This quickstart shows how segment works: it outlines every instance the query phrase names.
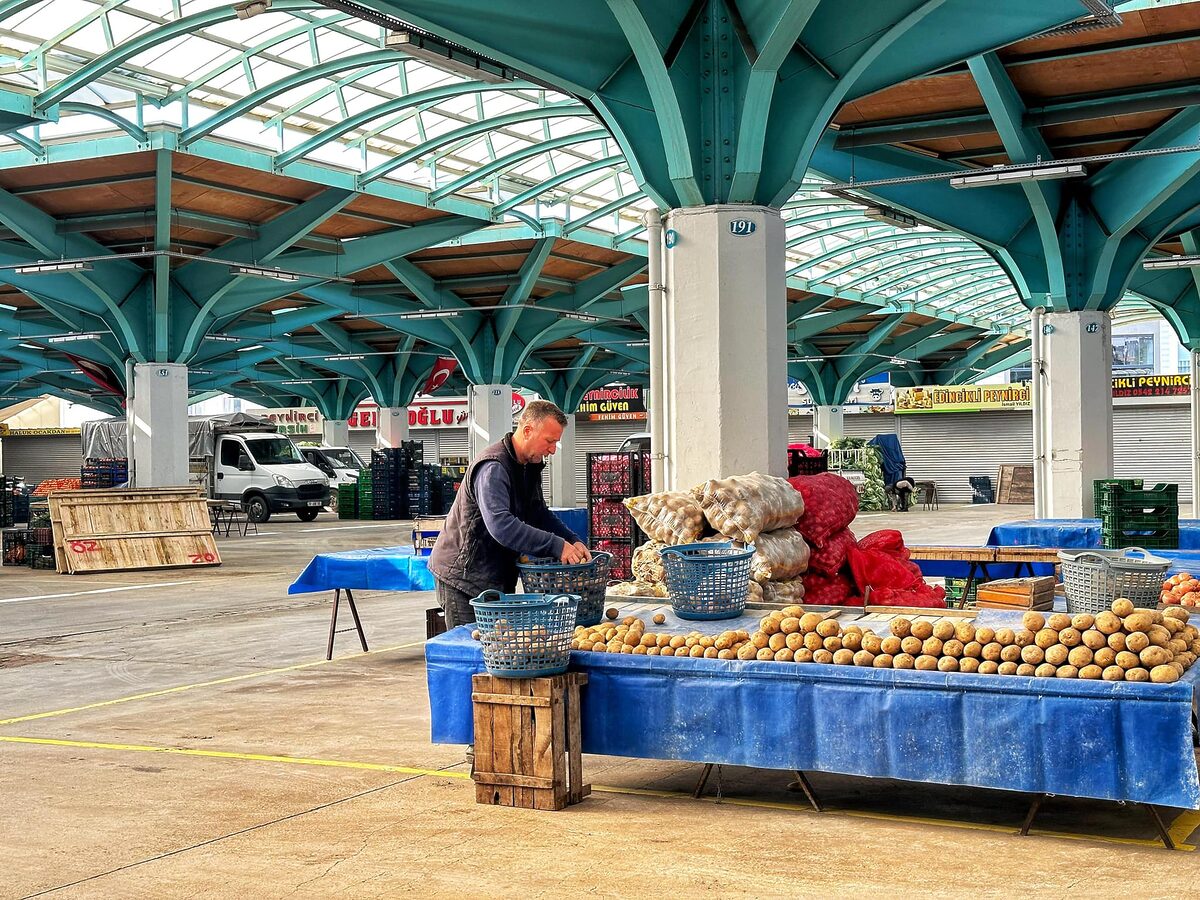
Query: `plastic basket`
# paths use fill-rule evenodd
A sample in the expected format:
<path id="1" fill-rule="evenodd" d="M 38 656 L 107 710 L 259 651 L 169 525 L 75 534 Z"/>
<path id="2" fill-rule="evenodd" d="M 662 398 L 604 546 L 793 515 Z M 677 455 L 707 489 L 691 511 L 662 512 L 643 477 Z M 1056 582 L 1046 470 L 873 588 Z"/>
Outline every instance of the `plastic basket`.
<path id="1" fill-rule="evenodd" d="M 749 587 L 751 559 L 755 551 L 753 544 L 739 550 L 727 542 L 685 544 L 664 548 L 661 552 L 667 590 L 675 612 L 681 619 L 710 620 L 732 618 L 741 615 L 745 608 Z"/>
<path id="2" fill-rule="evenodd" d="M 490 675 L 508 678 L 529 678 L 560 674 L 568 668 L 571 642 L 579 599 L 578 595 L 506 594 L 491 589 L 471 600 L 481 638 L 485 666 Z"/>
<path id="3" fill-rule="evenodd" d="M 575 624 L 589 626 L 598 624 L 603 616 L 606 591 L 612 559 L 612 554 L 598 552 L 593 554 L 591 561 L 579 564 L 565 564 L 551 558 L 536 558 L 517 564 L 524 590 L 546 594 L 559 594 L 578 595 L 579 600 Z"/>
<path id="4" fill-rule="evenodd" d="M 1171 561 L 1153 555 L 1141 547 L 1131 547 L 1120 550 L 1091 550 L 1074 553 L 1059 551 L 1058 556 L 1062 564 L 1067 610 L 1071 614 L 1084 613 L 1096 614 L 1109 608 L 1115 599 L 1124 596 L 1140 607 L 1153 607 L 1157 605 L 1165 576 Z"/>

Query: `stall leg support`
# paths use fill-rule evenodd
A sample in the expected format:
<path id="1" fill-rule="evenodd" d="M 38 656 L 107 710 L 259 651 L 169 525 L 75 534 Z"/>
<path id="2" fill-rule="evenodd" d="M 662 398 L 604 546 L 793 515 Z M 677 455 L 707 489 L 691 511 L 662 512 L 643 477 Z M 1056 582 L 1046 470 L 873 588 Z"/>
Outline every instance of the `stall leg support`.
<path id="1" fill-rule="evenodd" d="M 1044 793 L 1035 796 L 1031 804 L 1026 817 L 1019 831 L 1020 836 L 1027 836 L 1034 820 L 1042 804 L 1048 795 Z"/>
<path id="2" fill-rule="evenodd" d="M 335 589 L 327 647 L 327 661 L 332 659 L 338 612 L 341 597 L 342 589 Z M 368 646 L 352 593 L 350 589 L 344 589 L 363 652 L 368 652 Z"/>
<path id="3" fill-rule="evenodd" d="M 1174 850 L 1176 847 L 1156 807 L 1151 804 L 1141 804 L 1149 811 L 1157 829 L 1159 837 L 1167 849 Z"/>
<path id="4" fill-rule="evenodd" d="M 823 808 L 817 798 L 811 784 L 803 772 L 795 769 L 796 780 L 790 783 L 787 789 L 790 791 L 800 791 L 804 793 L 814 812 L 822 812 Z"/>
<path id="5" fill-rule="evenodd" d="M 350 589 L 346 589 L 345 593 L 347 597 L 349 606 L 354 622 L 363 652 L 368 652 L 368 647 L 364 632 L 352 593 Z"/>
<path id="6" fill-rule="evenodd" d="M 694 799 L 698 799 L 702 797 L 708 781 L 715 765 L 710 763 L 704 765 L 701 775 L 694 790 L 692 795 Z"/>

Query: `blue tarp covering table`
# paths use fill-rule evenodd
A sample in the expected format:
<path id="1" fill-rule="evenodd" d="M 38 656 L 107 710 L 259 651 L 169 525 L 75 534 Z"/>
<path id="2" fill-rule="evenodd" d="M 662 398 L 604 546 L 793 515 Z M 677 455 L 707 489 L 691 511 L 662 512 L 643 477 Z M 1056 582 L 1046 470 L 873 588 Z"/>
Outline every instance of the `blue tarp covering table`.
<path id="1" fill-rule="evenodd" d="M 433 575 L 428 570 L 427 557 L 416 557 L 412 546 L 398 546 L 356 550 L 316 555 L 288 589 L 288 595 L 341 589 L 391 591 L 429 591 L 434 589 Z"/>
<path id="2" fill-rule="evenodd" d="M 803 665 L 574 652 L 570 667 L 588 675 L 581 702 L 583 752 L 599 754 L 865 776 L 1200 809 L 1200 787 L 1191 736 L 1191 708 L 1200 665 L 1173 686 L 885 670 L 810 664 Z M 464 626 L 429 641 L 425 647 L 434 743 L 466 744 L 472 741 L 471 675 L 484 671 L 480 646 Z"/>
<path id="3" fill-rule="evenodd" d="M 1030 546 L 1051 547 L 1061 549 L 1101 547 L 1101 519 L 1059 519 L 1021 520 L 998 525 L 993 528 L 986 543 L 992 546 Z M 1180 533 L 1180 548 L 1184 550 L 1200 550 L 1200 520 L 1181 520 L 1179 521 Z M 1171 551 L 1163 551 L 1162 555 L 1172 556 Z"/>

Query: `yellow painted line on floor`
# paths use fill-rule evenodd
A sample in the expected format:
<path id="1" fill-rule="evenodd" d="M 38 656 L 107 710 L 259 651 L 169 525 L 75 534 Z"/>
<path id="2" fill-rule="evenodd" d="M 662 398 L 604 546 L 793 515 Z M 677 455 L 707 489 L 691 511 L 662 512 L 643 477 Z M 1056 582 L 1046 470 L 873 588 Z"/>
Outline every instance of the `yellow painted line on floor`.
<path id="1" fill-rule="evenodd" d="M 322 659 L 294 665 L 248 673 L 141 693 L 93 703 L 3 719 L 0 719 L 0 726 L 15 724 L 117 705 L 201 688 L 235 683 L 335 663 L 396 651 L 422 645 L 426 642 L 422 640 L 342 657 L 336 657 L 332 660 Z"/>
<path id="2" fill-rule="evenodd" d="M 367 762 L 157 746 L 0 735 L 0 743 L 22 744 L 126 752 L 145 752 L 194 757 L 292 764 L 470 780 L 470 773 Z M 887 822 L 924 825 L 1011 835 L 1015 833 L 1012 825 L 998 825 L 866 811 L 826 807 L 825 814 Z M 817 814 L 811 807 L 787 802 L 708 795 L 699 799 L 712 804 L 777 810 L 794 813 Z M 1030 835 L 1086 841 L 1162 848 L 1162 842 L 1156 839 L 1124 838 L 1083 833 L 1030 829 Z M 691 792 L 599 785 L 593 784 L 593 792 L 677 800 L 692 800 Z M 1200 821 L 1200 813 L 1184 812 L 1173 825 L 1170 833 L 1178 851 L 1193 852 L 1196 847 L 1182 842 Z M 1182 820 L 1195 816 L 1195 823 L 1190 825 Z M 1176 832 L 1187 827 L 1181 835 Z"/>
<path id="3" fill-rule="evenodd" d="M 1183 844 L 1186 840 L 1200 825 L 1200 812 L 1192 811 L 1183 811 L 1167 829 L 1172 841 L 1179 845 Z"/>

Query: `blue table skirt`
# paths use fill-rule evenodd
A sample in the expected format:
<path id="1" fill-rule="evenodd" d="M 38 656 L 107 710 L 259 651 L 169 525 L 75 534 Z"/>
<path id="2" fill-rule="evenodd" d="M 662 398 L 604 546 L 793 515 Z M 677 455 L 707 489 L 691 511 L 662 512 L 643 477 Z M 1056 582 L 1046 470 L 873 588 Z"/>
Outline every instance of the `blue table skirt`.
<path id="1" fill-rule="evenodd" d="M 428 569 L 426 557 L 416 557 L 412 546 L 397 546 L 321 554 L 315 557 L 288 588 L 288 595 L 339 589 L 392 591 L 429 591 L 434 589 L 434 579 Z"/>
<path id="2" fill-rule="evenodd" d="M 588 544 L 589 538 L 589 527 L 587 507 L 561 508 L 555 507 L 550 510 L 569 528 L 578 536 L 584 544 Z"/>
<path id="3" fill-rule="evenodd" d="M 1200 665 L 1176 685 L 1159 685 L 935 673 L 828 666 L 597 654 L 572 652 L 571 668 L 589 675 L 581 699 L 583 751 L 594 754 L 821 772 L 1200 808 L 1200 787 L 1191 740 L 1190 713 Z M 483 671 L 481 648 L 464 626 L 427 642 L 426 655 L 433 743 L 466 744 L 473 740 L 470 675 Z"/>

